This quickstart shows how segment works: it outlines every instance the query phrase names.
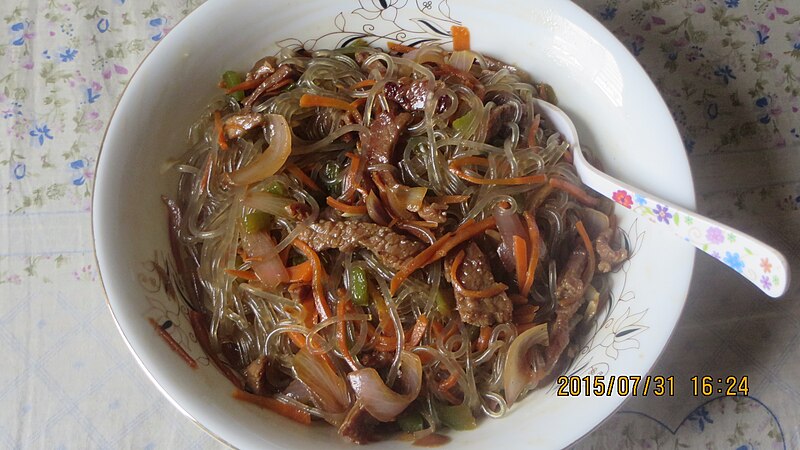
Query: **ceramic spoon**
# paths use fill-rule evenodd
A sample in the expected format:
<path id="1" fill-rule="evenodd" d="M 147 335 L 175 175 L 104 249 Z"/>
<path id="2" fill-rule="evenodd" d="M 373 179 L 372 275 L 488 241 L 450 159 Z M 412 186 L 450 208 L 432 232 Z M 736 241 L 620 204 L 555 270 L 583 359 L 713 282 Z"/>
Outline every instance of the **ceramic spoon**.
<path id="1" fill-rule="evenodd" d="M 572 147 L 575 168 L 583 183 L 622 206 L 646 218 L 650 221 L 670 228 L 677 237 L 693 245 L 733 269 L 754 284 L 769 296 L 777 298 L 786 292 L 789 282 L 788 264 L 784 256 L 775 249 L 748 235 L 725 225 L 664 200 L 618 180 L 602 172 L 586 161 L 580 148 L 577 133 L 573 123 L 565 113 L 556 106 L 542 100 L 535 100 L 539 112 L 557 130 Z"/>

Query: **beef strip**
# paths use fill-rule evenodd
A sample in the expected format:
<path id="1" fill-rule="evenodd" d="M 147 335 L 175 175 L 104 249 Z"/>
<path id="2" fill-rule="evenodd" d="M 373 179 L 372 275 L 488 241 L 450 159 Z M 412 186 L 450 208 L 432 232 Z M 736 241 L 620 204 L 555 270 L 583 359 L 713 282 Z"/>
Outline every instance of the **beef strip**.
<path id="1" fill-rule="evenodd" d="M 368 165 L 383 164 L 391 164 L 395 163 L 394 151 L 401 134 L 411 119 L 411 115 L 405 112 L 394 116 L 385 110 L 373 120 L 370 126 L 370 135 L 364 146 L 367 158 Z M 444 223 L 446 216 L 444 212 L 447 208 L 446 205 L 431 204 L 424 201 L 419 211 L 415 211 L 422 219 L 439 223 Z M 372 175 L 376 183 L 390 187 L 399 186 L 399 182 L 391 171 L 374 171 Z M 395 213 L 402 215 L 404 213 L 396 210 Z"/>
<path id="2" fill-rule="evenodd" d="M 395 102 L 407 111 L 419 111 L 424 110 L 426 101 L 431 92 L 427 85 L 428 80 L 413 80 L 407 77 L 403 77 L 396 82 L 387 82 L 384 88 L 384 92 L 387 98 Z"/>
<path id="3" fill-rule="evenodd" d="M 304 241 L 316 251 L 322 251 L 334 248 L 344 252 L 351 252 L 360 247 L 368 250 L 375 254 L 385 265 L 394 270 L 398 270 L 408 264 L 412 258 L 425 248 L 422 243 L 405 236 L 393 232 L 389 228 L 371 223 L 347 221 L 321 221 L 312 224 L 298 236 L 299 240 Z"/>
<path id="4" fill-rule="evenodd" d="M 377 369 L 383 369 L 389 367 L 393 362 L 394 356 L 394 352 L 388 352 L 370 351 L 362 354 L 359 358 L 361 363 L 366 367 Z"/>
<path id="5" fill-rule="evenodd" d="M 249 81 L 255 79 L 264 78 L 270 75 L 275 72 L 277 65 L 277 59 L 273 56 L 267 56 L 257 61 L 252 68 L 246 75 L 246 80 Z"/>
<path id="6" fill-rule="evenodd" d="M 618 250 L 613 250 L 610 244 L 610 240 L 613 233 L 613 229 L 609 228 L 600 233 L 595 240 L 594 245 L 597 254 L 599 258 L 597 266 L 597 270 L 602 273 L 606 273 L 610 271 L 615 267 L 628 259 L 628 253 L 626 249 L 622 248 Z"/>
<path id="7" fill-rule="evenodd" d="M 252 107 L 253 103 L 264 93 L 279 83 L 287 79 L 297 79 L 298 73 L 291 64 L 285 64 L 280 66 L 259 85 L 250 96 L 245 99 L 244 104 L 245 109 Z"/>
<path id="8" fill-rule="evenodd" d="M 552 369 L 569 342 L 569 335 L 571 331 L 571 320 L 582 304 L 583 295 L 587 287 L 582 280 L 582 275 L 588 263 L 588 257 L 586 249 L 581 246 L 575 248 L 571 254 L 559 279 L 556 291 L 557 304 L 556 309 L 556 319 L 550 329 L 549 342 L 545 354 L 546 366 Z"/>
<path id="9" fill-rule="evenodd" d="M 258 113 L 250 112 L 240 112 L 227 117 L 224 121 L 223 126 L 227 139 L 233 139 L 241 137 L 253 128 L 263 125 L 265 121 L 264 116 Z"/>
<path id="10" fill-rule="evenodd" d="M 375 420 L 358 401 L 349 411 L 339 428 L 338 433 L 341 436 L 348 439 L 354 443 L 362 445 L 367 444 L 372 440 L 373 430 L 377 423 L 376 418 Z"/>
<path id="11" fill-rule="evenodd" d="M 266 356 L 262 355 L 248 365 L 244 371 L 245 379 L 245 384 L 255 395 L 265 395 L 271 392 L 271 387 L 267 381 L 266 376 L 268 361 Z"/>
<path id="12" fill-rule="evenodd" d="M 468 298 L 455 289 L 456 306 L 463 322 L 478 326 L 489 326 L 495 323 L 505 323 L 511 321 L 513 306 L 508 296 L 504 293 L 491 297 L 483 298 Z M 457 271 L 458 279 L 465 288 L 471 290 L 482 290 L 492 287 L 496 283 L 486 256 L 474 242 L 470 242 L 465 249 L 465 257 Z M 449 257 L 446 262 L 445 278 L 452 283 L 450 278 L 451 268 L 454 257 Z"/>
<path id="13" fill-rule="evenodd" d="M 507 133 L 507 129 L 503 126 L 509 122 L 515 121 L 517 114 L 517 105 L 510 103 L 506 103 L 495 107 L 490 111 L 488 127 L 486 138 L 487 143 L 497 136 L 504 137 Z"/>
<path id="14" fill-rule="evenodd" d="M 378 164 L 392 164 L 395 162 L 394 151 L 402 132 L 411 120 L 411 115 L 407 113 L 401 113 L 395 116 L 387 111 L 383 111 L 374 118 L 370 125 L 370 132 L 369 137 L 365 143 L 365 150 L 369 165 Z M 377 173 L 392 175 L 390 172 L 382 171 Z"/>

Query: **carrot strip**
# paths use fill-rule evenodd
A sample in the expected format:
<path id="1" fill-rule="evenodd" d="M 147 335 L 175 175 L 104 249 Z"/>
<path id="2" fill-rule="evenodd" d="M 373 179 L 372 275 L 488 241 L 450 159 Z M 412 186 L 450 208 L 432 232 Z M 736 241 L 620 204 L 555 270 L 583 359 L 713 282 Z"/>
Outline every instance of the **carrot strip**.
<path id="1" fill-rule="evenodd" d="M 302 184 L 311 189 L 317 191 L 321 192 L 322 190 L 313 179 L 306 175 L 299 167 L 292 163 L 290 163 L 285 166 L 285 170 L 296 177 Z"/>
<path id="2" fill-rule="evenodd" d="M 373 79 L 365 79 L 354 84 L 348 89 L 353 90 L 355 90 L 366 87 L 370 87 L 375 85 L 377 81 Z"/>
<path id="3" fill-rule="evenodd" d="M 442 381 L 438 386 L 439 390 L 444 392 L 449 390 L 456 385 L 460 377 L 459 373 L 456 371 L 450 374 L 448 378 Z"/>
<path id="4" fill-rule="evenodd" d="M 224 133 L 224 129 L 221 118 L 221 114 L 219 110 L 214 112 L 214 126 L 215 134 L 217 137 L 219 145 L 222 150 L 228 150 L 228 145 Z"/>
<path id="5" fill-rule="evenodd" d="M 266 79 L 263 77 L 257 78 L 250 80 L 244 81 L 226 90 L 226 94 L 231 94 L 235 92 L 242 91 L 251 90 L 256 88 Z"/>
<path id="6" fill-rule="evenodd" d="M 300 333 L 296 332 L 287 332 L 287 334 L 294 345 L 301 349 L 305 347 L 306 343 L 306 339 L 304 335 Z"/>
<path id="7" fill-rule="evenodd" d="M 538 143 L 536 136 L 538 130 L 540 126 L 541 116 L 538 114 L 536 114 L 529 129 L 527 141 L 528 148 L 532 148 L 536 147 Z"/>
<path id="8" fill-rule="evenodd" d="M 325 271 L 318 254 L 306 243 L 300 240 L 295 239 L 292 244 L 296 248 L 311 262 L 312 268 L 312 290 L 317 311 L 323 320 L 327 320 L 332 314 L 329 306 L 325 297 L 324 286 L 324 281 L 327 275 Z"/>
<path id="9" fill-rule="evenodd" d="M 476 341 L 476 351 L 481 352 L 485 351 L 488 347 L 492 332 L 493 328 L 489 326 L 481 326 L 478 338 Z"/>
<path id="10" fill-rule="evenodd" d="M 414 271 L 425 266 L 427 261 L 433 256 L 439 248 L 443 247 L 446 242 L 452 237 L 452 232 L 448 232 L 431 245 L 425 249 L 416 256 L 404 267 L 399 270 L 392 279 L 390 285 L 390 291 L 393 295 L 400 286 L 404 280 L 408 278 Z"/>
<path id="11" fill-rule="evenodd" d="M 367 99 L 365 98 L 359 98 L 349 103 L 351 106 L 357 110 L 359 107 L 365 104 Z M 358 111 L 353 111 L 354 114 L 358 114 Z M 361 115 L 357 116 L 360 117 L 360 116 Z"/>
<path id="12" fill-rule="evenodd" d="M 527 271 L 527 256 L 528 258 L 527 246 L 525 239 L 517 235 L 513 235 L 513 243 L 516 271 L 517 283 L 520 288 L 524 285 Z"/>
<path id="13" fill-rule="evenodd" d="M 307 412 L 297 408 L 292 405 L 279 401 L 273 398 L 255 395 L 237 388 L 232 395 L 235 399 L 245 401 L 265 409 L 270 410 L 283 416 L 302 424 L 307 425 L 311 425 L 311 415 Z"/>
<path id="14" fill-rule="evenodd" d="M 346 101 L 334 98 L 310 94 L 303 94 L 299 101 L 299 106 L 304 108 L 309 107 L 328 107 L 351 111 L 357 111 L 356 108 Z"/>
<path id="15" fill-rule="evenodd" d="M 197 369 L 197 363 L 173 337 L 170 333 L 163 328 L 152 318 L 147 319 L 154 328 L 159 336 L 163 339 L 172 350 L 176 353 L 193 369 Z"/>
<path id="16" fill-rule="evenodd" d="M 477 223 L 473 222 L 467 222 L 454 231 L 452 238 L 447 241 L 441 248 L 437 249 L 432 259 L 424 264 L 427 265 L 447 255 L 453 248 L 487 230 L 496 226 L 496 219 L 492 216 Z"/>
<path id="17" fill-rule="evenodd" d="M 289 79 L 285 79 L 278 82 L 273 85 L 269 90 L 265 91 L 262 95 L 274 95 L 278 93 L 284 87 L 290 85 L 295 81 L 290 78 Z"/>
<path id="18" fill-rule="evenodd" d="M 495 296 L 506 290 L 509 287 L 502 283 L 496 283 L 495 285 L 483 290 L 470 290 L 464 287 L 458 277 L 458 269 L 463 261 L 465 254 L 464 250 L 461 250 L 455 257 L 451 266 L 450 271 L 451 282 L 454 288 L 461 294 L 466 297 L 475 298 L 486 298 Z"/>
<path id="19" fill-rule="evenodd" d="M 343 319 L 345 315 L 349 300 L 349 296 L 345 295 L 340 297 L 337 307 L 337 316 L 340 321 L 337 325 L 336 335 L 338 344 L 343 357 L 348 364 L 353 370 L 357 370 L 360 368 L 351 354 L 349 346 L 347 342 L 346 323 Z"/>
<path id="20" fill-rule="evenodd" d="M 304 262 L 294 266 L 288 267 L 287 269 L 289 276 L 289 283 L 295 283 L 300 282 L 307 283 L 312 281 L 313 274 L 313 270 L 312 265 L 310 261 L 304 261 Z"/>
<path id="21" fill-rule="evenodd" d="M 532 214 L 526 211 L 524 215 L 528 229 L 529 235 L 529 241 L 531 244 L 531 248 L 525 280 L 520 292 L 526 299 L 528 297 L 534 281 L 535 273 L 538 263 L 540 251 L 540 235 L 538 227 Z"/>
<path id="22" fill-rule="evenodd" d="M 231 269 L 226 269 L 223 271 L 227 274 L 237 278 L 241 278 L 250 281 L 255 281 L 260 280 L 255 273 L 251 271 L 247 271 Z"/>
<path id="23" fill-rule="evenodd" d="M 396 332 L 395 325 L 391 318 L 386 301 L 382 295 L 374 285 L 370 283 L 368 286 L 369 296 L 373 299 L 378 315 L 379 324 L 383 333 L 392 338 L 392 341 L 396 343 Z"/>
<path id="24" fill-rule="evenodd" d="M 549 185 L 555 188 L 562 190 L 575 197 L 580 202 L 589 207 L 596 207 L 599 203 L 599 199 L 591 196 L 584 190 L 578 186 L 563 179 L 559 178 L 551 178 L 549 181 Z"/>
<path id="25" fill-rule="evenodd" d="M 393 42 L 387 42 L 387 46 L 390 51 L 394 51 L 400 53 L 407 53 L 417 49 L 416 48 L 404 45 L 399 43 Z"/>
<path id="26" fill-rule="evenodd" d="M 512 319 L 515 324 L 521 324 L 533 322 L 538 306 L 527 304 L 514 307 L 512 315 Z"/>
<path id="27" fill-rule="evenodd" d="M 515 177 L 491 179 L 476 177 L 468 174 L 463 171 L 462 166 L 467 165 L 477 165 L 486 167 L 490 164 L 486 158 L 472 156 L 457 158 L 450 162 L 449 166 L 449 170 L 454 174 L 460 178 L 471 183 L 481 185 L 520 185 L 527 184 L 542 183 L 547 180 L 547 176 L 543 174 L 539 174 L 519 177 Z"/>
<path id="28" fill-rule="evenodd" d="M 407 339 L 406 346 L 408 348 L 416 346 L 420 343 L 422 339 L 427 328 L 429 322 L 425 314 L 421 314 L 417 319 L 416 323 L 412 329 L 411 334 L 409 339 Z"/>
<path id="29" fill-rule="evenodd" d="M 466 50 L 470 50 L 470 36 L 469 29 L 465 27 L 461 26 L 453 25 L 451 28 L 451 33 L 453 37 L 453 47 L 454 51 Z"/>
<path id="30" fill-rule="evenodd" d="M 208 187 L 211 182 L 211 178 L 213 166 L 213 155 L 210 151 L 203 166 L 202 171 L 203 177 L 201 178 L 200 185 L 201 192 L 208 192 Z"/>
<path id="31" fill-rule="evenodd" d="M 367 214 L 367 209 L 365 205 L 349 205 L 345 203 L 339 201 L 330 196 L 328 196 L 326 200 L 327 204 L 332 207 L 344 213 L 356 215 L 362 215 Z"/>
<path id="32" fill-rule="evenodd" d="M 403 268 L 397 272 L 391 281 L 390 290 L 392 294 L 397 290 L 405 279 L 418 269 L 426 266 L 446 256 L 453 248 L 479 234 L 496 225 L 496 219 L 492 216 L 488 218 L 476 223 L 468 221 L 453 232 L 448 232 L 427 248 L 422 251 L 415 257 Z"/>
<path id="33" fill-rule="evenodd" d="M 576 227 L 579 234 L 588 253 L 589 268 L 595 268 L 595 256 L 593 247 L 592 243 L 584 226 L 581 220 L 576 223 Z"/>

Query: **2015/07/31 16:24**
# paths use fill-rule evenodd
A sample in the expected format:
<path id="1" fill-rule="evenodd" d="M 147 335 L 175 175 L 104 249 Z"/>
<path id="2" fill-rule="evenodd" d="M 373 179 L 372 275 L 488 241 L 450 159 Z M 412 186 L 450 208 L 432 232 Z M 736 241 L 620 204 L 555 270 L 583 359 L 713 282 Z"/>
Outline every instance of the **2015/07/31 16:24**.
<path id="1" fill-rule="evenodd" d="M 675 377 L 658 375 L 653 376 L 623 375 L 595 376 L 559 376 L 556 381 L 558 387 L 557 396 L 610 396 L 616 394 L 622 396 L 675 396 Z M 708 397 L 717 394 L 728 396 L 747 396 L 749 392 L 749 381 L 747 376 L 718 378 L 707 376 L 695 376 L 691 378 L 692 395 Z"/>

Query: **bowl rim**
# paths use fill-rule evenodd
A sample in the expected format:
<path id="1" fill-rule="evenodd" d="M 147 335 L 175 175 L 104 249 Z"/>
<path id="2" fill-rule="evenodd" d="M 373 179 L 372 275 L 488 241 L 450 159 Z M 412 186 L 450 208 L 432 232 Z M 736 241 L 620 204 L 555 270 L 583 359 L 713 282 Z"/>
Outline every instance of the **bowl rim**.
<path id="1" fill-rule="evenodd" d="M 125 332 L 119 318 L 113 308 L 109 294 L 109 282 L 104 278 L 97 236 L 98 223 L 97 192 L 98 181 L 92 185 L 91 198 L 91 235 L 93 246 L 93 255 L 103 293 L 104 300 L 116 328 L 134 359 L 150 381 L 165 398 L 184 416 L 200 429 L 219 443 L 231 448 L 238 448 L 217 433 L 207 427 L 175 399 L 154 376 L 132 344 Z M 554 8 L 559 8 L 559 12 L 569 11 L 568 16 L 580 22 L 583 27 L 589 26 L 595 28 L 592 37 L 599 39 L 603 47 L 610 51 L 617 58 L 622 57 L 632 62 L 628 70 L 638 73 L 644 83 L 656 93 L 660 101 L 655 106 L 668 114 L 671 131 L 679 138 L 680 133 L 663 96 L 643 67 L 614 34 L 587 11 L 570 0 L 555 1 L 549 0 L 531 0 L 530 4 L 541 3 Z M 107 143 L 111 127 L 117 117 L 118 110 L 132 82 L 140 72 L 142 68 L 175 30 L 186 28 L 186 22 L 191 22 L 198 12 L 208 10 L 223 3 L 222 0 L 208 0 L 183 17 L 179 19 L 175 26 L 142 57 L 120 93 L 105 127 L 94 167 L 96 175 L 100 166 Z M 669 332 L 666 340 L 648 369 L 652 369 L 664 353 L 675 332 L 688 298 L 689 289 L 693 282 L 696 252 L 692 252 L 684 267 L 688 275 L 685 293 L 679 307 L 676 321 Z M 574 444 L 600 427 L 613 415 L 619 411 L 630 396 L 620 397 L 617 404 L 600 420 L 580 435 L 573 438 L 567 446 Z M 692 172 L 686 153 L 680 161 L 685 163 L 688 177 L 688 186 L 690 199 L 684 199 L 682 205 L 691 210 L 696 210 L 696 194 Z M 105 272 L 114 272 L 109 267 Z"/>

